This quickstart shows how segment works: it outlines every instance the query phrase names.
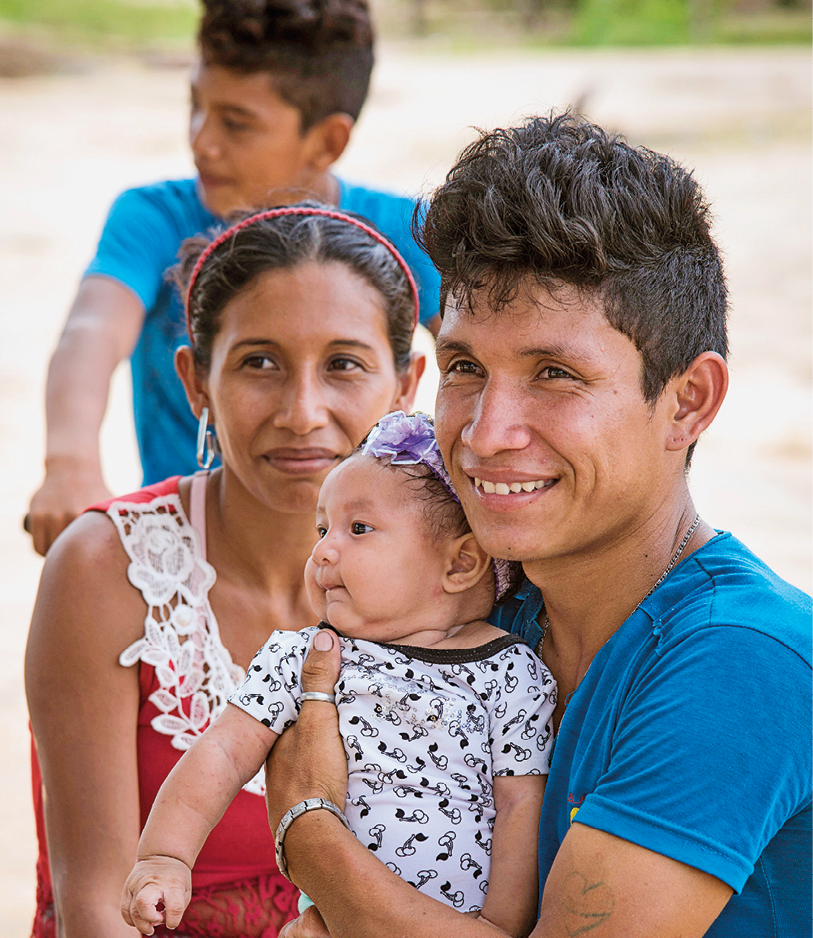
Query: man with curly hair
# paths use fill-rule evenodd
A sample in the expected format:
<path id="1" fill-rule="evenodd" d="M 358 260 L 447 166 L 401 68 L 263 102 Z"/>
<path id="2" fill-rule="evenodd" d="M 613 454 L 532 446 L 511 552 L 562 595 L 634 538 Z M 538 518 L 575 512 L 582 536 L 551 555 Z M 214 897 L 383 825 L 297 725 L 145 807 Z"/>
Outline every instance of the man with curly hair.
<path id="1" fill-rule="evenodd" d="M 428 205 L 421 238 L 441 274 L 443 321 L 436 345 L 441 378 L 436 413 L 437 440 L 474 534 L 491 555 L 521 561 L 529 582 L 492 622 L 524 636 L 558 681 L 554 752 L 539 831 L 540 917 L 532 938 L 803 938 L 811 926 L 811 599 L 778 577 L 737 539 L 700 519 L 687 484 L 691 452 L 723 402 L 727 387 L 726 288 L 720 255 L 710 233 L 708 206 L 693 176 L 668 157 L 637 147 L 569 114 L 486 134 L 466 149 Z M 318 906 L 282 932 L 289 938 L 341 938 L 371 938 L 385 932 L 407 938 L 486 938 L 495 932 L 407 889 L 325 811 L 316 810 L 289 824 L 283 842 L 289 873 Z M 275 750 L 268 791 L 272 825 L 306 797 L 343 801 L 346 768 L 330 708 L 312 708 Z M 307 691 L 323 691 L 336 680 L 329 635 L 305 668 Z"/>
<path id="2" fill-rule="evenodd" d="M 347 183 L 332 174 L 331 167 L 345 149 L 366 97 L 373 63 L 373 30 L 366 0 L 206 0 L 198 37 L 200 56 L 192 74 L 190 140 L 198 177 L 168 181 L 126 191 L 113 203 L 96 254 L 85 273 L 48 373 L 46 479 L 31 503 L 29 522 L 36 549 L 43 555 L 60 531 L 89 504 L 109 497 L 100 469 L 99 434 L 112 374 L 119 361 L 131 356 L 135 425 L 145 484 L 194 471 L 196 426 L 173 366 L 174 351 L 184 340 L 182 302 L 165 275 L 184 239 L 205 231 L 233 212 L 312 198 L 366 216 L 395 243 L 413 270 L 419 286 L 423 323 L 438 331 L 438 275 L 408 230 L 415 200 Z"/>

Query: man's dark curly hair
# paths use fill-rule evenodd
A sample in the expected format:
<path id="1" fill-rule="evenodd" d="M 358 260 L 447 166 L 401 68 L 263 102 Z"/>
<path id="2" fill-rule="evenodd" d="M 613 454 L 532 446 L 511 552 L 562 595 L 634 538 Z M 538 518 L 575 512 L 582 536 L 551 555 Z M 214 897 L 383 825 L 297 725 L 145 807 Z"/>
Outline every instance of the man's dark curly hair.
<path id="1" fill-rule="evenodd" d="M 642 390 L 647 401 L 655 402 L 671 378 L 683 372 L 697 355 L 709 349 L 727 355 L 726 315 L 727 291 L 719 251 L 709 232 L 709 208 L 694 176 L 667 156 L 627 144 L 624 139 L 570 113 L 528 119 L 522 126 L 484 133 L 462 153 L 446 180 L 414 217 L 415 234 L 441 273 L 441 310 L 449 298 L 471 306 L 473 293 L 486 290 L 489 307 L 497 311 L 508 305 L 528 281 L 551 289 L 568 284 L 600 298 L 610 324 L 634 342 L 643 358 Z"/>
<path id="2" fill-rule="evenodd" d="M 203 0 L 204 10 L 198 35 L 204 64 L 218 66 L 243 73 L 269 72 L 276 90 L 285 102 L 301 110 L 303 133 L 331 114 L 341 112 L 357 119 L 366 98 L 373 64 L 373 32 L 367 0 Z"/>

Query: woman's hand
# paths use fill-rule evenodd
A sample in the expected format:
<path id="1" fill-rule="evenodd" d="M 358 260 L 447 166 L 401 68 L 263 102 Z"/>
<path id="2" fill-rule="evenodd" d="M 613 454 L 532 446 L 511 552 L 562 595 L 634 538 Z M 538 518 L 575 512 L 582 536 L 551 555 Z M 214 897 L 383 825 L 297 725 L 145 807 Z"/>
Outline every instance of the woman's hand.
<path id="1" fill-rule="evenodd" d="M 347 764 L 344 747 L 339 732 L 337 711 L 334 705 L 320 701 L 304 701 L 297 722 L 285 731 L 277 741 L 266 764 L 267 801 L 269 822 L 272 832 L 276 830 L 282 817 L 291 807 L 308 798 L 323 797 L 343 809 L 347 791 Z M 303 666 L 302 681 L 303 690 L 333 693 L 340 671 L 340 653 L 338 637 L 328 629 L 322 629 L 316 634 Z"/>
<path id="2" fill-rule="evenodd" d="M 121 913 L 126 923 L 137 928 L 143 935 L 153 935 L 155 925 L 164 924 L 173 929 L 178 926 L 191 897 L 191 870 L 182 860 L 166 856 L 156 856 L 139 860 L 129 875 L 123 889 L 121 901 Z"/>

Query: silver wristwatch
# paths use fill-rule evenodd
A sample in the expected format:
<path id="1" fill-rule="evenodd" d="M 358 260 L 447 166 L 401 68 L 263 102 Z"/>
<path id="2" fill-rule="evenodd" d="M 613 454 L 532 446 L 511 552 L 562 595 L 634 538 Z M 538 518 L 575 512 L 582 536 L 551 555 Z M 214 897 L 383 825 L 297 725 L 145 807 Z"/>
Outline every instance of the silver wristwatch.
<path id="1" fill-rule="evenodd" d="M 349 829 L 349 824 L 343 812 L 331 801 L 321 798 L 309 798 L 295 805 L 284 814 L 275 833 L 275 845 L 277 866 L 282 875 L 290 881 L 284 849 L 284 842 L 287 831 L 296 818 L 309 811 L 325 809 L 337 816 L 345 827 Z"/>

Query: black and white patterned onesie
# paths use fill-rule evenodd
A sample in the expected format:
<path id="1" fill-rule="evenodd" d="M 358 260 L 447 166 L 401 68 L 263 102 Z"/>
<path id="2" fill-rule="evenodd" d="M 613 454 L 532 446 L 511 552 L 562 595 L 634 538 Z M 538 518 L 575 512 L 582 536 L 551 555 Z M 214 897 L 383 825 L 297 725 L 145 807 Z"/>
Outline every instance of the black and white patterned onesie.
<path id="1" fill-rule="evenodd" d="M 462 911 L 480 910 L 488 885 L 494 813 L 493 776 L 548 774 L 552 744 L 551 719 L 556 700 L 555 683 L 545 666 L 519 638 L 506 634 L 480 647 L 468 649 L 431 649 L 341 638 L 342 671 L 335 689 L 341 731 L 349 766 L 346 816 L 355 835 L 396 873 L 427 894 Z M 244 681 L 229 700 L 279 734 L 297 719 L 300 706 L 302 664 L 316 630 L 315 626 L 298 632 L 275 631 L 251 663 Z"/>

